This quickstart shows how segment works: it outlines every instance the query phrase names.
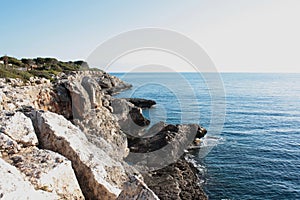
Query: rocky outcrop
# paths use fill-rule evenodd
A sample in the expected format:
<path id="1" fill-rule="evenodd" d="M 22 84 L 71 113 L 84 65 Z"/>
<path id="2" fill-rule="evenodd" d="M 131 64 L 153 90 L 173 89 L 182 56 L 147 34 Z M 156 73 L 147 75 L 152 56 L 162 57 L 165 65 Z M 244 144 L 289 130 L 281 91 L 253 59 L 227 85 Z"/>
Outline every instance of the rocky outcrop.
<path id="1" fill-rule="evenodd" d="M 34 187 L 37 190 L 41 190 L 49 192 L 57 195 L 61 199 L 84 199 L 84 198 L 78 183 L 71 165 L 71 162 L 61 155 L 51 151 L 40 149 L 36 147 L 30 147 L 28 148 L 23 148 L 17 153 L 4 158 L 8 163 L 17 168 Z"/>
<path id="2" fill-rule="evenodd" d="M 85 116 L 83 120 L 74 120 L 74 122 L 85 134 L 89 142 L 90 142 L 105 151 L 109 155 L 113 158 L 117 160 L 123 160 L 123 158 L 127 156 L 129 151 L 127 142 L 127 138 L 125 134 L 121 131 L 119 125 L 111 114 L 109 110 L 103 107 L 98 108 L 90 110 Z"/>
<path id="3" fill-rule="evenodd" d="M 161 122 L 149 128 L 150 121 L 142 115 L 142 109 L 147 109 L 156 104 L 154 101 L 142 99 L 117 99 L 110 96 L 132 86 L 115 77 L 101 71 L 82 71 L 59 75 L 51 83 L 38 78 L 33 78 L 27 83 L 21 84 L 19 80 L 0 81 L 0 110 L 5 109 L 0 115 L 0 156 L 5 165 L 17 171 L 12 179 L 20 182 L 26 193 L 34 195 L 45 195 L 41 199 L 49 198 L 54 199 L 156 199 L 186 199 L 190 198 L 197 199 L 196 193 L 203 197 L 201 187 L 197 185 L 197 173 L 191 165 L 183 159 L 171 164 L 165 162 L 165 160 L 174 161 L 181 156 L 184 150 L 195 137 L 200 138 L 204 136 L 207 130 L 195 124 L 185 125 L 168 125 Z M 150 165 L 160 163 L 167 167 L 150 172 L 144 171 L 145 181 L 138 170 L 140 166 Z M 5 182 L 0 182 L 0 199 L 1 193 L 7 197 L 19 190 L 12 184 L 4 190 L 2 186 Z M 155 156 L 145 162 L 144 157 L 147 153 L 151 153 L 160 150 L 164 156 Z M 131 157 L 135 153 L 142 155 L 141 157 Z M 0 173 L 4 174 L 1 167 Z"/>
<path id="4" fill-rule="evenodd" d="M 21 112 L 11 113 L 5 113 L 1 112 L 0 117 L 0 131 L 4 133 L 8 136 L 10 137 L 17 142 L 22 144 L 24 146 L 34 146 L 38 144 L 38 140 L 34 131 L 34 129 L 31 120 L 22 113 Z"/>
<path id="5" fill-rule="evenodd" d="M 198 184 L 200 181 L 197 175 L 198 173 L 197 169 L 191 164 L 184 159 L 184 151 L 189 144 L 191 139 L 203 137 L 207 131 L 202 127 L 196 124 L 182 125 L 170 125 L 160 122 L 144 133 L 143 138 L 128 137 L 129 141 L 128 142 L 130 151 L 136 153 L 146 153 L 144 158 L 143 156 L 137 157 L 135 155 L 127 157 L 128 161 L 138 166 L 158 166 L 157 163 L 163 163 L 167 160 L 170 160 L 164 164 L 169 166 L 152 171 L 142 174 L 145 178 L 145 183 L 157 194 L 160 199 L 203 199 L 207 199 L 200 185 Z M 147 157 L 149 152 L 154 152 L 151 157 Z M 159 150 L 161 153 L 154 153 Z M 165 148 L 168 150 L 161 150 Z M 145 164 L 143 160 L 147 161 Z"/>
<path id="6" fill-rule="evenodd" d="M 199 182 L 198 173 L 197 169 L 190 163 L 188 162 L 182 157 L 176 162 L 168 166 L 161 169 L 144 174 L 145 183 L 154 191 L 161 200 L 206 200 L 207 196 L 205 195 Z"/>
<path id="7" fill-rule="evenodd" d="M 0 178 L 1 176 L 0 183 L 0 199 L 28 199 L 26 200 L 33 199 L 47 199 L 51 200 L 55 199 L 59 199 L 59 196 L 56 195 L 42 190 L 35 190 L 33 186 L 31 185 L 29 181 L 24 180 L 24 179 L 22 175 L 17 169 L 0 158 Z"/>
<path id="8" fill-rule="evenodd" d="M 147 108 L 151 108 L 152 106 L 156 104 L 156 102 L 152 100 L 145 99 L 139 98 L 124 98 L 128 101 L 136 106 L 141 108 L 143 109 Z"/>
<path id="9" fill-rule="evenodd" d="M 0 157 L 12 166 L 16 167 L 26 180 L 30 182 L 30 186 L 37 190 L 45 191 L 54 195 L 48 195 L 56 198 L 54 199 L 84 199 L 82 193 L 69 160 L 54 152 L 37 148 L 38 141 L 31 120 L 22 113 L 20 112 L 5 112 L 1 111 L 0 148 Z"/>
<path id="10" fill-rule="evenodd" d="M 57 113 L 64 116 L 68 119 L 73 119 L 75 114 L 75 118 L 82 117 L 82 111 L 87 111 L 91 108 L 101 107 L 102 105 L 112 111 L 108 100 L 111 94 L 114 94 L 131 87 L 131 85 L 124 82 L 118 78 L 101 71 L 81 71 L 77 72 L 71 72 L 67 74 L 62 73 L 61 75 L 57 76 L 54 82 L 52 84 L 49 80 L 42 78 L 32 78 L 27 84 L 18 79 L 6 79 L 0 78 L 0 108 L 10 111 L 20 109 L 24 106 L 31 106 L 36 109 L 40 109 Z M 102 88 L 100 84 L 104 81 L 109 82 L 106 88 Z M 19 84 L 14 84 L 15 82 Z"/>
<path id="11" fill-rule="evenodd" d="M 127 140 L 126 136 L 120 129 L 119 125 L 111 113 L 112 109 L 108 100 L 110 96 L 104 94 L 95 77 L 98 73 L 90 75 L 89 73 L 80 73 L 68 77 L 68 80 L 61 81 L 60 85 L 65 87 L 70 95 L 70 100 L 72 103 L 72 110 L 73 114 L 72 118 L 73 123 L 79 127 L 85 134 L 90 142 L 103 150 L 115 159 L 120 160 L 128 155 Z"/>
<path id="12" fill-rule="evenodd" d="M 89 99 L 91 104 L 91 108 L 95 108 L 102 107 L 102 94 L 100 85 L 96 82 L 96 80 L 91 77 L 87 76 L 86 76 L 82 78 L 81 84 L 85 90 L 86 90 L 89 95 Z"/>
<path id="13" fill-rule="evenodd" d="M 146 127 L 150 124 L 149 120 L 143 116 L 141 108 L 135 106 L 131 103 L 124 99 L 117 99 L 113 98 L 112 100 L 111 98 L 111 105 L 113 109 L 113 113 L 117 120 L 121 128 L 126 134 L 131 135 L 138 135 L 142 132 L 143 132 Z"/>
<path id="14" fill-rule="evenodd" d="M 104 73 L 97 77 L 97 81 L 105 93 L 112 95 L 120 92 L 124 90 L 128 89 L 133 86 L 124 82 L 120 79 L 114 76 L 108 74 L 104 72 Z"/>
<path id="15" fill-rule="evenodd" d="M 54 86 L 52 83 L 48 82 L 35 85 L 27 85 L 16 87 L 6 83 L 5 79 L 0 79 L 0 102 L 1 108 L 7 111 L 14 111 L 19 109 L 23 109 L 23 107 L 27 107 L 29 106 L 37 109 L 48 110 L 63 115 L 67 118 L 71 118 L 72 116 L 71 102 L 67 92 L 61 88 Z"/>
<path id="16" fill-rule="evenodd" d="M 81 84 L 81 80 L 76 80 L 75 77 L 70 77 L 70 80 L 72 80 L 65 83 L 66 87 L 70 94 L 72 103 L 72 108 L 73 118 L 78 119 L 83 119 L 85 114 L 88 113 L 91 108 L 91 103 L 89 99 L 89 95 L 88 93 Z"/>
<path id="17" fill-rule="evenodd" d="M 65 169 L 70 168 L 70 159 L 78 180 L 87 199 L 115 199 L 121 191 L 123 184 L 128 180 L 128 174 L 138 173 L 134 168 L 124 163 L 123 158 L 127 156 L 129 151 L 126 136 L 121 130 L 115 118 L 111 113 L 113 109 L 110 105 L 110 93 L 116 92 L 131 86 L 116 78 L 101 72 L 81 72 L 63 76 L 54 84 L 34 81 L 37 85 L 15 87 L 16 85 L 4 83 L 1 92 L 1 108 L 11 113 L 1 115 L 4 120 L 1 126 L 0 144 L 1 156 L 9 163 L 18 168 L 37 190 L 41 188 L 64 198 L 71 199 L 78 199 L 84 197 L 68 187 L 68 182 L 73 182 L 78 184 L 76 179 L 74 182 Z M 112 90 L 108 87 L 102 89 L 98 78 L 110 79 L 112 87 L 119 88 Z M 35 125 L 35 130 L 33 128 L 31 122 L 22 112 L 28 115 L 31 110 L 34 114 L 30 116 Z M 59 114 L 38 112 L 34 109 L 50 110 Z M 57 168 L 69 176 L 69 179 L 62 175 L 54 172 Z M 58 184 L 43 182 L 44 176 Z M 34 131 L 38 133 L 39 143 L 39 149 L 35 146 L 38 142 Z M 71 119 L 80 129 L 76 127 L 66 119 Z M 56 117 L 59 121 L 46 121 Z M 60 135 L 60 130 L 65 130 L 64 135 Z M 61 176 L 62 180 L 56 180 L 54 179 Z M 62 179 L 68 181 L 63 184 Z M 20 111 L 14 114 L 14 110 Z M 69 196 L 71 192 L 75 196 Z M 49 168 L 42 167 L 48 165 Z"/>
<path id="18" fill-rule="evenodd" d="M 120 200 L 134 200 L 132 199 L 141 200 L 159 200 L 159 199 L 154 192 L 150 189 L 148 187 L 144 182 L 144 181 L 139 178 L 138 176 L 134 175 L 129 178 L 129 181 L 124 184 L 123 189 L 121 193 L 117 199 Z"/>
<path id="19" fill-rule="evenodd" d="M 159 123 L 147 131 L 143 133 L 143 137 L 128 137 L 128 141 L 129 147 L 131 152 L 139 153 L 143 153 L 152 152 L 160 149 L 168 145 L 172 146 L 169 149 L 173 151 L 168 154 L 173 155 L 178 155 L 185 150 L 187 146 L 189 146 L 196 136 L 205 135 L 206 131 L 205 129 L 196 124 L 178 125 L 174 125 L 170 124 L 168 125 L 163 123 Z"/>
<path id="20" fill-rule="evenodd" d="M 117 162 L 110 157 L 101 149 L 90 143 L 83 132 L 78 128 L 61 116 L 48 112 L 33 112 L 32 116 L 38 135 L 42 147 L 59 153 L 63 155 L 67 158 L 72 161 L 72 165 L 76 173 L 77 178 L 81 186 L 82 191 L 87 199 L 115 199 L 121 191 L 120 189 L 127 178 L 124 169 L 121 164 Z"/>

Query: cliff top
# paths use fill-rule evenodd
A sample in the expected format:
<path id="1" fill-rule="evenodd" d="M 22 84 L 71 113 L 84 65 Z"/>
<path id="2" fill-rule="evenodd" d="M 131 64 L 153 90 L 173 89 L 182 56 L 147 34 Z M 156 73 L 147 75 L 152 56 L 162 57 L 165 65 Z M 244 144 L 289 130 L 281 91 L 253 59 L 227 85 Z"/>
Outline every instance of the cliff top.
<path id="1" fill-rule="evenodd" d="M 66 62 L 60 61 L 55 58 L 43 58 L 39 57 L 35 58 L 26 58 L 18 59 L 13 57 L 7 56 L 2 56 L 0 59 L 0 78 L 18 78 L 24 81 L 29 80 L 33 76 L 46 78 L 53 81 L 53 77 L 57 75 L 62 72 L 66 73 L 72 71 L 87 70 L 98 71 L 102 70 L 94 68 L 89 68 L 88 64 L 84 61 L 80 60 L 76 61 L 70 61 Z"/>

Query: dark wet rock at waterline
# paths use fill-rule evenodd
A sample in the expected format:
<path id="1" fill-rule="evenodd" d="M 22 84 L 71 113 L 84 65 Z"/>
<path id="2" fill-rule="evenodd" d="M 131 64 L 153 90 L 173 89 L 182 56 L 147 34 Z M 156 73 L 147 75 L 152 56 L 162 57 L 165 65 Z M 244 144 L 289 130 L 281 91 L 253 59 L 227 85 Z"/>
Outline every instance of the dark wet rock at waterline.
<path id="1" fill-rule="evenodd" d="M 137 153 L 143 153 L 155 151 L 162 148 L 167 145 L 174 143 L 174 149 L 179 148 L 180 144 L 186 144 L 183 142 L 188 142 L 188 138 L 191 143 L 185 143 L 189 146 L 195 138 L 200 138 L 204 137 L 207 131 L 202 127 L 196 124 L 180 125 L 165 124 L 165 123 L 160 122 L 144 133 L 142 137 L 128 137 L 128 145 L 131 151 Z"/>
<path id="2" fill-rule="evenodd" d="M 128 101 L 136 106 L 144 109 L 146 108 L 150 108 L 154 105 L 156 105 L 156 102 L 153 100 L 144 99 L 140 98 L 124 98 Z"/>
<path id="3" fill-rule="evenodd" d="M 156 195 L 162 200 L 204 200 L 208 199 L 199 183 L 200 181 L 197 175 L 198 171 L 192 164 L 185 160 L 182 156 L 177 162 L 158 170 L 150 172 L 146 174 L 143 174 L 145 182 L 149 188 L 153 190 Z"/>
<path id="4" fill-rule="evenodd" d="M 141 169 L 146 170 L 143 174 L 145 182 L 148 186 L 160 199 L 165 200 L 197 199 L 201 200 L 207 198 L 200 184 L 200 180 L 198 176 L 198 169 L 195 167 L 184 158 L 185 156 L 184 149 L 194 141 L 194 139 L 204 137 L 207 132 L 206 129 L 196 124 L 180 125 L 165 124 L 164 122 L 159 122 L 151 127 L 148 131 L 144 131 L 141 137 L 133 137 L 128 136 L 128 143 L 130 150 L 133 154 L 129 154 L 127 159 L 132 163 L 136 164 L 137 168 L 142 167 Z M 161 150 L 167 146 L 171 148 L 166 151 Z M 142 153 L 140 157 L 136 157 L 135 153 Z M 146 157 L 151 153 L 155 153 L 150 157 Z M 156 170 L 147 171 L 147 169 L 154 169 Z M 164 163 L 166 166 L 157 163 Z M 155 154 L 158 150 L 161 153 L 156 153 L 156 157 Z M 170 162 L 164 162 L 168 159 Z M 146 164 L 142 162 L 146 160 Z M 144 166 L 148 164 L 148 168 Z"/>

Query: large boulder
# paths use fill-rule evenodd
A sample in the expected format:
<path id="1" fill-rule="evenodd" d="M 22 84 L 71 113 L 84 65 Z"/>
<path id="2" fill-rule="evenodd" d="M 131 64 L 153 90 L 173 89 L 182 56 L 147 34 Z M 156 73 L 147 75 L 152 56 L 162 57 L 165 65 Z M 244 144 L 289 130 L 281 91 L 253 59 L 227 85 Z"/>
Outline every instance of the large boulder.
<path id="1" fill-rule="evenodd" d="M 89 94 L 81 84 L 81 82 L 80 78 L 72 77 L 70 77 L 68 82 L 65 82 L 65 85 L 69 92 L 71 97 L 72 102 L 72 106 L 73 118 L 77 119 L 83 119 L 85 114 L 88 113 L 91 108 L 91 104 Z"/>
<path id="2" fill-rule="evenodd" d="M 96 80 L 89 76 L 86 76 L 82 78 L 81 84 L 85 90 L 86 90 L 89 95 L 89 99 L 91 104 L 91 108 L 95 108 L 102 107 L 102 97 L 103 95 L 101 91 L 101 87 L 99 85 L 96 81 Z"/>
<path id="3" fill-rule="evenodd" d="M 50 192 L 57 195 L 62 199 L 85 199 L 82 193 L 69 160 L 57 153 L 47 150 L 38 149 L 37 147 L 30 147 L 28 148 L 22 148 L 19 152 L 15 154 L 11 154 L 7 157 L 3 157 L 6 161 L 17 168 L 34 187 L 37 190 L 42 190 Z"/>
<path id="4" fill-rule="evenodd" d="M 103 150 L 107 153 L 112 157 L 116 159 L 120 160 L 128 155 L 127 140 L 126 136 L 120 129 L 119 125 L 111 113 L 111 108 L 107 99 L 109 95 L 104 95 L 101 88 L 96 80 L 95 74 L 82 72 L 68 77 L 68 80 L 63 81 L 60 85 L 60 87 L 65 87 L 68 91 L 70 93 L 73 110 L 73 123 L 81 129 L 86 135 L 88 140 L 95 145 Z"/>
<path id="5" fill-rule="evenodd" d="M 120 129 L 119 125 L 109 110 L 103 107 L 96 109 L 91 109 L 90 112 L 85 115 L 84 119 L 80 120 L 74 120 L 74 123 L 85 133 L 88 140 L 95 145 L 103 150 L 113 158 L 119 160 L 121 160 L 128 155 L 129 150 L 127 147 L 127 140 L 126 136 Z"/>
<path id="6" fill-rule="evenodd" d="M 60 197 L 55 194 L 47 192 L 48 191 L 39 190 L 35 190 L 32 184 L 28 181 L 24 180 L 24 179 L 21 173 L 13 166 L 12 166 L 0 158 L 0 199 L 7 199 L 26 200 L 43 199 L 47 200 L 60 199 Z"/>
<path id="7" fill-rule="evenodd" d="M 20 112 L 12 113 L 4 112 L 0 112 L 0 131 L 4 133 L 10 137 L 17 142 L 22 144 L 24 146 L 34 146 L 38 144 L 38 140 L 33 127 L 31 119 L 27 117 L 22 113 Z"/>
<path id="8" fill-rule="evenodd" d="M 112 94 L 131 87 L 131 85 L 124 82 L 118 78 L 110 75 L 104 72 L 98 71 L 83 71 L 70 74 L 64 79 L 58 81 L 57 88 L 65 87 L 70 95 L 72 104 L 73 118 L 77 118 L 82 119 L 86 113 L 88 113 L 90 109 L 98 108 L 103 106 L 107 108 L 111 111 L 113 111 L 109 104 L 109 102 L 105 96 Z"/>
<path id="9" fill-rule="evenodd" d="M 124 99 L 120 99 L 112 98 L 111 101 L 111 105 L 113 109 L 113 113 L 117 120 L 122 130 L 128 135 L 134 135 L 132 136 L 138 135 L 150 124 L 149 120 L 143 116 L 141 108 L 135 106 L 131 103 Z"/>
<path id="10" fill-rule="evenodd" d="M 98 79 L 95 75 L 88 73 L 77 73 L 79 74 L 70 75 L 66 80 L 61 80 L 57 87 L 65 87 L 70 95 L 71 99 L 73 116 L 74 119 L 83 119 L 86 114 L 89 113 L 90 109 L 101 108 L 102 106 L 107 107 L 109 110 L 111 107 L 105 103 L 106 100 L 103 89 L 97 80 Z"/>
<path id="11" fill-rule="evenodd" d="M 117 162 L 110 157 L 101 149 L 90 143 L 83 132 L 62 116 L 50 112 L 34 111 L 32 114 L 32 119 L 36 128 L 41 147 L 47 149 L 57 152 L 63 155 L 71 161 L 81 188 L 84 194 L 87 199 L 115 199 L 121 191 L 123 183 L 127 180 L 127 176 L 121 163 Z"/>
<path id="12" fill-rule="evenodd" d="M 71 119 L 73 116 L 72 107 L 72 103 L 70 94 L 67 89 L 63 86 L 59 84 L 57 85 L 50 85 L 46 87 L 38 86 L 32 87 L 28 87 L 36 93 L 33 96 L 31 91 L 30 96 L 26 98 L 31 99 L 32 99 L 33 103 L 25 104 L 27 107 L 27 105 L 32 106 L 37 109 L 54 112 L 58 114 L 64 115 L 67 119 Z"/>
<path id="13" fill-rule="evenodd" d="M 50 104 L 52 106 L 48 109 L 46 109 L 46 110 L 62 115 L 66 118 L 69 119 L 73 118 L 72 103 L 70 92 L 68 90 L 62 83 L 60 83 L 56 85 L 55 86 L 52 93 L 53 99 Z M 41 108 L 39 107 L 38 107 L 39 109 Z"/>
<path id="14" fill-rule="evenodd" d="M 74 199 L 83 199 L 83 196 L 71 165 L 71 162 L 59 154 L 46 150 L 38 149 L 35 145 L 39 144 L 34 130 L 31 119 L 27 117 L 21 112 L 2 112 L 1 115 L 0 149 L 0 154 L 3 159 L 10 164 L 16 167 L 34 187 L 35 189 L 47 191 L 57 195 L 61 198 Z"/>
<path id="15" fill-rule="evenodd" d="M 110 78 L 108 74 L 104 73 L 106 74 L 103 74 L 103 75 L 99 77 L 98 82 L 101 87 L 105 89 L 112 88 L 112 83 Z"/>

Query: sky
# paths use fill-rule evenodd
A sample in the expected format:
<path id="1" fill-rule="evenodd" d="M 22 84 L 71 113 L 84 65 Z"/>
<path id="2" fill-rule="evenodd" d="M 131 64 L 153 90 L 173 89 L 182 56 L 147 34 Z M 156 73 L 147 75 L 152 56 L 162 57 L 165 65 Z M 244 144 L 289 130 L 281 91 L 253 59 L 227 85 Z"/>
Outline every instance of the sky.
<path id="1" fill-rule="evenodd" d="M 1 8 L 0 17 L 2 22 L 0 28 L 0 55 L 6 55 L 18 57 L 55 57 L 62 60 L 85 60 L 100 44 L 114 36 L 130 30 L 148 27 L 156 27 L 176 31 L 190 38 L 202 47 L 220 72 L 300 72 L 300 61 L 299 57 L 300 47 L 300 0 L 192 0 L 188 1 L 172 0 L 153 0 L 149 1 L 143 0 L 91 0 L 85 1 L 81 0 L 53 0 L 49 1 L 31 0 L 22 1 L 14 0 L 1 0 Z M 130 55 L 126 58 L 121 59 L 114 64 L 124 67 L 119 71 L 126 71 L 126 67 L 139 64 L 146 59 L 152 58 L 156 64 L 160 60 L 173 60 L 173 63 L 181 63 L 175 59 L 165 54 L 155 55 L 159 52 L 147 52 L 143 54 Z M 177 67 L 181 71 L 188 71 L 186 64 L 182 63 Z"/>

